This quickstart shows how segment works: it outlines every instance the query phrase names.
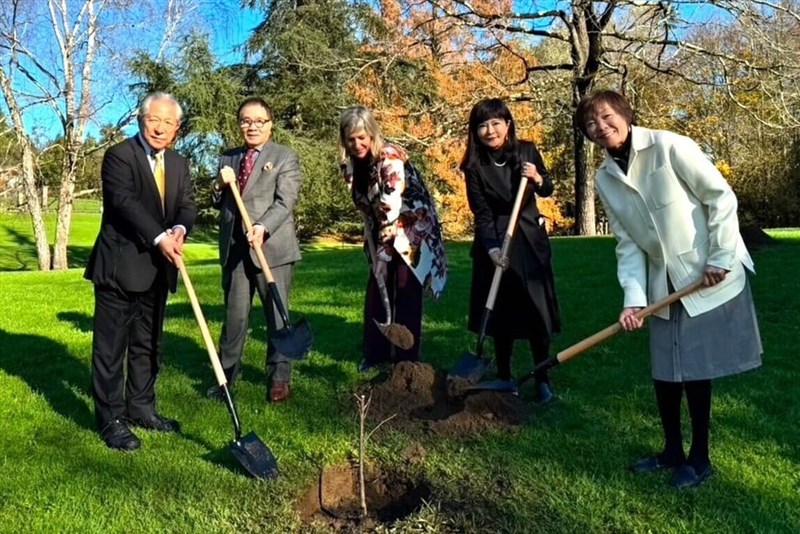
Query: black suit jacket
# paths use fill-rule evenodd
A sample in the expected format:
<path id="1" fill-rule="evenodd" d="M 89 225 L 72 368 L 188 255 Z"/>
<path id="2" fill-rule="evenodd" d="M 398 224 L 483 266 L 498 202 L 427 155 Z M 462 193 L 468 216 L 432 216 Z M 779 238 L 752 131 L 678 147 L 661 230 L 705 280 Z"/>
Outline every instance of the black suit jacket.
<path id="1" fill-rule="evenodd" d="M 490 249 L 501 246 L 510 218 L 521 178 L 521 169 L 513 169 L 511 183 L 493 179 L 492 174 L 495 165 L 487 160 L 466 171 L 468 201 L 475 218 L 475 235 L 473 253 L 478 251 L 484 254 Z M 554 188 L 552 178 L 544 163 L 543 158 L 534 144 L 527 141 L 519 141 L 519 162 L 533 162 L 544 181 L 540 186 L 529 185 L 521 207 L 519 219 L 519 231 L 529 239 L 538 253 L 544 252 L 537 245 L 546 240 L 547 236 L 538 231 L 540 214 L 535 198 L 551 196 Z"/>
<path id="2" fill-rule="evenodd" d="M 84 276 L 95 284 L 138 292 L 149 290 L 158 275 L 164 275 L 171 291 L 176 291 L 177 269 L 167 261 L 153 242 L 158 235 L 176 225 L 183 225 L 189 234 L 194 222 L 196 210 L 187 160 L 172 150 L 165 150 L 165 168 L 166 184 L 165 205 L 162 210 L 160 197 L 146 153 L 138 137 L 134 136 L 108 149 L 102 161 L 103 214 L 100 231 L 90 256 Z"/>

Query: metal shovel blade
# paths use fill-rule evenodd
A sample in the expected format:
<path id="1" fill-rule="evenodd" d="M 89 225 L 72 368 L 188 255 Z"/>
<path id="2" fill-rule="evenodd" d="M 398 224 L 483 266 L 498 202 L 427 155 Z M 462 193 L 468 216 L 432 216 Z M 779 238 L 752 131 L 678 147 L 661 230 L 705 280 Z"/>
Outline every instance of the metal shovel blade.
<path id="1" fill-rule="evenodd" d="M 293 360 L 299 360 L 304 358 L 310 350 L 313 342 L 313 336 L 309 325 L 305 318 L 302 318 L 291 326 L 286 326 L 276 331 L 269 336 L 271 340 L 278 352 Z"/>
<path id="2" fill-rule="evenodd" d="M 373 319 L 376 326 L 383 336 L 387 338 L 392 344 L 404 350 L 408 350 L 412 348 L 415 342 L 413 334 L 410 331 L 406 326 L 396 323 L 380 323 L 377 319 Z"/>
<path id="3" fill-rule="evenodd" d="M 253 431 L 239 439 L 231 442 L 230 449 L 233 455 L 246 470 L 251 475 L 256 478 L 263 479 L 275 479 L 278 475 L 278 471 L 277 460 L 270 450 Z"/>
<path id="4" fill-rule="evenodd" d="M 477 383 L 486 373 L 491 362 L 489 358 L 484 358 L 472 352 L 464 352 L 450 372 L 450 376 L 455 377 L 462 378 L 470 382 Z"/>
<path id="5" fill-rule="evenodd" d="M 518 385 L 515 381 L 495 379 L 495 380 L 480 382 L 466 389 L 467 392 L 477 393 L 482 391 L 505 392 L 516 394 L 518 393 Z"/>

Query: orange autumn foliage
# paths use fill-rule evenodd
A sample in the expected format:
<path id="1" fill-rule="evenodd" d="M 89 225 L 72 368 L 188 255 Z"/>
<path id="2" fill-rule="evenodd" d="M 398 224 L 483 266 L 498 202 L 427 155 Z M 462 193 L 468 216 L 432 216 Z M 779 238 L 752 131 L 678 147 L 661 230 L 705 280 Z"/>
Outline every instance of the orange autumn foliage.
<path id="1" fill-rule="evenodd" d="M 504 48 L 488 50 L 478 58 L 470 51 L 478 46 L 475 35 L 449 19 L 433 16 L 429 3 L 420 1 L 380 0 L 380 14 L 388 29 L 381 40 L 368 43 L 361 52 L 383 60 L 373 62 L 348 84 L 347 90 L 354 101 L 373 109 L 386 137 L 406 147 L 414 163 L 421 167 L 431 192 L 437 203 L 447 239 L 470 237 L 473 219 L 467 203 L 464 180 L 459 165 L 465 149 L 468 114 L 473 105 L 482 98 L 499 97 L 508 101 L 515 120 L 518 137 L 540 143 L 542 134 L 539 112 L 528 102 L 514 102 L 509 88 L 525 78 L 524 51 Z M 557 202 L 552 199 L 539 199 L 542 214 L 551 219 L 550 228 L 563 228 L 570 222 L 563 219 Z M 511 0 L 479 0 L 470 4 L 474 10 L 486 14 L 503 12 L 511 6 Z M 415 76 L 409 81 L 402 78 L 410 72 Z M 528 64 L 535 64 L 534 58 L 527 57 Z"/>

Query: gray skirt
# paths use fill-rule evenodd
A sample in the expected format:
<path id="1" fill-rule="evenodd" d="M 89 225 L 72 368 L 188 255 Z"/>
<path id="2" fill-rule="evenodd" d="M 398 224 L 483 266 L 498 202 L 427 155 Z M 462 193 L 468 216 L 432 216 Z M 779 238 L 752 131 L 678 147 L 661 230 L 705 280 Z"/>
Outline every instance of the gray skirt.
<path id="1" fill-rule="evenodd" d="M 750 287 L 748 282 L 741 293 L 729 301 L 707 312 L 691 318 L 679 301 L 671 305 L 669 321 L 653 316 L 649 320 L 651 364 L 653 380 L 676 382 L 712 379 L 740 373 L 759 367 L 763 350 Z"/>

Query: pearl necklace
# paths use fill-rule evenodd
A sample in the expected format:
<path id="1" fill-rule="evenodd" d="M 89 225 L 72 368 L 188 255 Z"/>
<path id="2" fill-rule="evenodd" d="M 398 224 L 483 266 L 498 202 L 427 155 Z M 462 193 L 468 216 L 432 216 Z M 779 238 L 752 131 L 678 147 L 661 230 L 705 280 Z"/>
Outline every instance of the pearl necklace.
<path id="1" fill-rule="evenodd" d="M 498 167 L 503 167 L 507 164 L 507 160 L 501 163 L 495 162 L 497 161 L 492 161 L 493 164 Z"/>

